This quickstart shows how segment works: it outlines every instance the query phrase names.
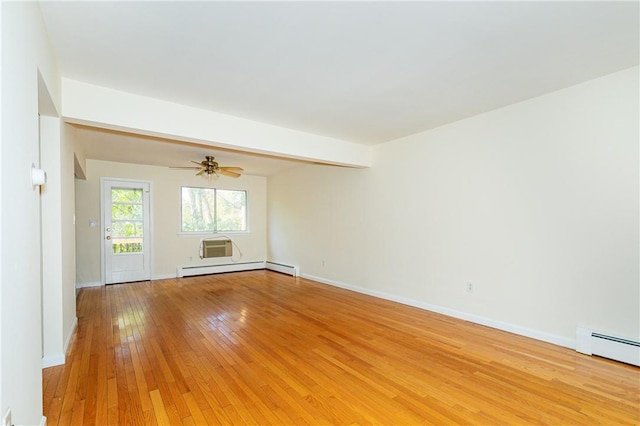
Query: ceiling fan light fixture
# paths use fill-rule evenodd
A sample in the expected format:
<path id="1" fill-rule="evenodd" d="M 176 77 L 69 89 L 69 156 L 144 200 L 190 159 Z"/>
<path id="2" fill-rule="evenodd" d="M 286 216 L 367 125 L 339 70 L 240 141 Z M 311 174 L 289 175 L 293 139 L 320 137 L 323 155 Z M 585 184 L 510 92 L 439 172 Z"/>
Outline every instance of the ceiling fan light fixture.
<path id="1" fill-rule="evenodd" d="M 206 175 L 210 180 L 215 178 L 217 179 L 221 174 L 229 177 L 236 178 L 240 177 L 244 170 L 239 167 L 220 167 L 216 161 L 214 156 L 205 156 L 205 160 L 200 162 L 190 161 L 198 167 L 175 167 L 173 168 L 190 169 L 195 169 L 199 171 L 195 174 L 198 176 Z"/>

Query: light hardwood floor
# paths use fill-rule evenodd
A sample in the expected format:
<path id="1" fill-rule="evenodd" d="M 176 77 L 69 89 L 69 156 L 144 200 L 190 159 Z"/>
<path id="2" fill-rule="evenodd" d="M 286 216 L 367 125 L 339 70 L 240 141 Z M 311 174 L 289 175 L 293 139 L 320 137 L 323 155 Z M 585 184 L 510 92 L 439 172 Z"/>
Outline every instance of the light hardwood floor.
<path id="1" fill-rule="evenodd" d="M 43 370 L 44 410 L 49 425 L 210 424 L 488 424 L 640 424 L 640 368 L 579 354 L 570 350 L 387 301 L 272 272 L 246 272 L 81 289 L 78 301 L 78 329 L 65 365 Z"/>

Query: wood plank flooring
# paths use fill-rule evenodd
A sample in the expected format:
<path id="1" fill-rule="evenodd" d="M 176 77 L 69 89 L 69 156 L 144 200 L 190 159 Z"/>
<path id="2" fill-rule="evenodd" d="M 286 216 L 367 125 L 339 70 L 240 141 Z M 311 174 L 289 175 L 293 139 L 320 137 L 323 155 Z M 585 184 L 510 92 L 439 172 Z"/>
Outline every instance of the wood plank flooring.
<path id="1" fill-rule="evenodd" d="M 268 271 L 245 272 L 80 289 L 78 304 L 78 329 L 65 365 L 43 370 L 44 413 L 50 425 L 144 425 L 269 424 L 287 425 L 346 424 L 493 424 L 640 424 L 640 369 L 454 319 L 383 300 Z"/>

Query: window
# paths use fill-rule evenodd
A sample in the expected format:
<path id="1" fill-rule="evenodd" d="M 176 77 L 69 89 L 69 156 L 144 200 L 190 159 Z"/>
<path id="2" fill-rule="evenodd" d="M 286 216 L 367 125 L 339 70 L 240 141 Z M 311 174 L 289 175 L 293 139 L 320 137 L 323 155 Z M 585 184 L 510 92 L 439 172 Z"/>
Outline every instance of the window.
<path id="1" fill-rule="evenodd" d="M 209 233 L 222 232 L 238 232 L 247 231 L 247 191 L 235 190 L 226 190 L 210 188 L 182 187 L 181 200 L 181 231 L 199 233 L 205 232 Z"/>
<path id="2" fill-rule="evenodd" d="M 143 250 L 143 193 L 143 189 L 117 188 L 111 188 L 111 232 L 112 250 L 114 254 L 129 253 L 141 253 Z"/>

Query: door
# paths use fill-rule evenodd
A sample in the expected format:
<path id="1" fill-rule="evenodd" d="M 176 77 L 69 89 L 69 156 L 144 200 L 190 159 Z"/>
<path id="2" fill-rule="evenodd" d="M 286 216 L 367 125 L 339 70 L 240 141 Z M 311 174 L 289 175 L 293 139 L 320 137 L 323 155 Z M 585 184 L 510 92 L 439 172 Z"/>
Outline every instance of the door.
<path id="1" fill-rule="evenodd" d="M 106 284 L 150 280 L 150 260 L 151 255 L 150 232 L 150 184 L 146 182 L 105 179 L 102 182 L 103 212 L 103 265 Z"/>

